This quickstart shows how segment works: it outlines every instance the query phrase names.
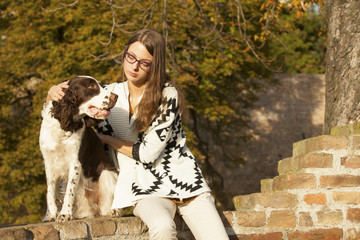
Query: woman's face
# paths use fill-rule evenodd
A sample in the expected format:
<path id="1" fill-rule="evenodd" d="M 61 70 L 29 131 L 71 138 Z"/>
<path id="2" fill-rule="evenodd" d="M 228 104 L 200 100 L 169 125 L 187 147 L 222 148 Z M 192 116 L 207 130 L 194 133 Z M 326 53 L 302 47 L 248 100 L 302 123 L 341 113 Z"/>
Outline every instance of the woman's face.
<path id="1" fill-rule="evenodd" d="M 123 66 L 125 75 L 128 81 L 129 81 L 134 85 L 138 87 L 142 86 L 146 83 L 150 70 L 151 63 L 154 57 L 149 53 L 144 45 L 138 41 L 131 44 L 125 54 L 124 64 Z"/>

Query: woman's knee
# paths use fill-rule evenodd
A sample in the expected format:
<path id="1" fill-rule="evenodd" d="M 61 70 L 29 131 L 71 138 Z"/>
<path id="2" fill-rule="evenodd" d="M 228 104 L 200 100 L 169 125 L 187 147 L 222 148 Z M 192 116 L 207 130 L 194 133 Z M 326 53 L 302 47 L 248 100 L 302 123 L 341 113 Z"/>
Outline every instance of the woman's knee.
<path id="1" fill-rule="evenodd" d="M 149 229 L 150 239 L 177 239 L 176 234 L 177 236 L 176 226 L 175 222 L 171 219 L 167 218 L 162 218 L 154 217 L 154 219 L 153 224 L 149 225 L 148 224 Z"/>

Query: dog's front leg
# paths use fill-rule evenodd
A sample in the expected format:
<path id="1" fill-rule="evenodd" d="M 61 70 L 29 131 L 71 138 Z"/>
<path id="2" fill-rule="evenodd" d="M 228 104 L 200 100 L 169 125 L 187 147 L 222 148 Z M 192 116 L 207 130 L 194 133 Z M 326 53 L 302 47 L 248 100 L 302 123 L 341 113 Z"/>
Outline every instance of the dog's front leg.
<path id="1" fill-rule="evenodd" d="M 68 181 L 65 195 L 62 208 L 58 216 L 56 221 L 59 222 L 63 222 L 68 221 L 72 219 L 73 209 L 75 201 L 75 194 L 80 180 L 81 170 L 81 165 L 79 161 L 77 161 L 73 164 L 71 164 L 69 171 Z"/>
<path id="2" fill-rule="evenodd" d="M 47 210 L 46 214 L 41 221 L 46 222 L 51 221 L 55 221 L 57 212 L 56 197 L 55 198 L 56 192 L 55 194 L 56 189 L 56 185 L 57 179 L 54 177 L 55 175 L 47 165 L 45 161 L 46 183 L 47 181 L 47 192 L 46 196 L 47 204 Z"/>

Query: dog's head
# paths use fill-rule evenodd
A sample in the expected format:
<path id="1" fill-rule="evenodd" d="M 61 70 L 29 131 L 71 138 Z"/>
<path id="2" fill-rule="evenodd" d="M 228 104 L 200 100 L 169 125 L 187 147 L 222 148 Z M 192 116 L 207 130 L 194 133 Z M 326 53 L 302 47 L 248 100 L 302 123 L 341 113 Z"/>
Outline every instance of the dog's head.
<path id="1" fill-rule="evenodd" d="M 114 107 L 117 100 L 117 95 L 101 87 L 96 79 L 88 76 L 79 76 L 70 80 L 68 84 L 69 86 L 65 91 L 64 97 L 59 102 L 53 102 L 53 107 L 51 111 L 53 117 L 57 119 L 60 123 L 61 127 L 64 131 L 69 131 L 73 132 L 82 127 L 83 123 L 82 119 L 86 116 L 95 119 L 104 119 L 108 117 L 110 113 L 110 109 Z"/>

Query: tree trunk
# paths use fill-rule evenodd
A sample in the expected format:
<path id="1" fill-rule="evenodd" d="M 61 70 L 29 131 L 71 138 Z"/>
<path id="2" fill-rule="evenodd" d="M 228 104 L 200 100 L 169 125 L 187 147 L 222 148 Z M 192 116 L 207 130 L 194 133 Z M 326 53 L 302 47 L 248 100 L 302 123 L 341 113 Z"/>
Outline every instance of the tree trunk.
<path id="1" fill-rule="evenodd" d="M 360 98 L 360 19 L 360 0 L 326 0 L 327 15 L 328 19 L 327 54 L 326 58 L 327 62 L 326 67 L 326 102 L 325 109 L 324 132 L 326 135 L 330 132 L 332 127 L 349 123 L 349 121 L 358 121 L 360 118 L 360 106 L 359 102 Z"/>

